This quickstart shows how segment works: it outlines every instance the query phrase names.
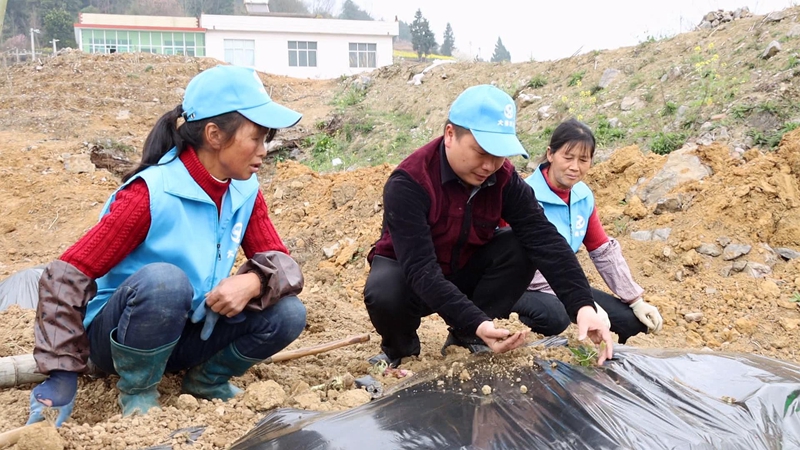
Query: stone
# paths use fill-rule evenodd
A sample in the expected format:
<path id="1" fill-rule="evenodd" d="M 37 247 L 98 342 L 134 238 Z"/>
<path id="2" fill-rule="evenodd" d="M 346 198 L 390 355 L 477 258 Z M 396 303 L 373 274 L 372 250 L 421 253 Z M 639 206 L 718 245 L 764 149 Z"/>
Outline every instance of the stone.
<path id="1" fill-rule="evenodd" d="M 715 244 L 702 244 L 695 249 L 697 253 L 709 256 L 716 257 L 722 255 L 722 248 Z"/>
<path id="2" fill-rule="evenodd" d="M 800 257 L 800 252 L 794 250 L 789 248 L 783 247 L 773 249 L 776 253 L 782 257 L 783 259 L 790 260 Z"/>
<path id="3" fill-rule="evenodd" d="M 94 173 L 97 167 L 92 163 L 90 154 L 75 154 L 73 155 L 65 155 L 64 162 L 64 167 L 67 172 L 74 173 Z"/>
<path id="4" fill-rule="evenodd" d="M 686 147 L 668 154 L 667 160 L 659 172 L 646 182 L 636 188 L 635 193 L 641 197 L 645 204 L 655 204 L 658 200 L 666 197 L 668 193 L 681 184 L 695 181 L 699 181 L 712 174 L 711 169 L 702 163 L 698 156 L 691 153 L 693 147 Z"/>
<path id="5" fill-rule="evenodd" d="M 670 197 L 659 199 L 656 203 L 656 205 L 654 210 L 654 214 L 658 215 L 666 213 L 671 213 L 678 212 L 682 210 L 682 202 L 680 197 Z"/>
<path id="6" fill-rule="evenodd" d="M 605 89 L 609 86 L 614 79 L 619 75 L 620 71 L 612 68 L 609 68 L 604 71 L 598 84 L 598 87 Z"/>
<path id="7" fill-rule="evenodd" d="M 123 110 L 119 111 L 116 117 L 116 120 L 126 120 L 130 118 L 130 111 L 126 110 Z"/>
<path id="8" fill-rule="evenodd" d="M 684 315 L 684 319 L 688 322 L 701 322 L 704 316 L 702 312 L 691 312 L 693 313 L 688 313 Z"/>
<path id="9" fill-rule="evenodd" d="M 740 272 L 744 270 L 748 264 L 747 261 L 741 260 L 739 261 L 734 261 L 734 262 L 731 267 L 731 270 L 735 272 Z"/>
<path id="10" fill-rule="evenodd" d="M 731 242 L 731 239 L 725 236 L 720 236 L 722 237 L 717 238 L 716 242 L 723 247 L 727 247 Z"/>
<path id="11" fill-rule="evenodd" d="M 792 27 L 787 34 L 787 37 L 796 37 L 800 36 L 800 25 L 796 24 L 792 26 Z"/>
<path id="12" fill-rule="evenodd" d="M 671 228 L 661 228 L 653 231 L 653 236 L 652 240 L 656 241 L 660 241 L 664 242 L 667 241 L 671 233 Z"/>
<path id="13" fill-rule="evenodd" d="M 642 108 L 647 105 L 641 100 L 637 97 L 625 96 L 621 102 L 620 107 L 621 111 L 630 111 L 637 110 Z"/>
<path id="14" fill-rule="evenodd" d="M 723 260 L 728 261 L 733 260 L 749 253 L 752 247 L 750 245 L 742 244 L 730 244 L 725 247 L 722 256 Z"/>
<path id="15" fill-rule="evenodd" d="M 763 264 L 757 263 L 751 261 L 747 263 L 745 268 L 743 271 L 749 275 L 754 278 L 763 278 L 771 274 L 772 274 L 772 269 L 768 266 Z"/>
<path id="16" fill-rule="evenodd" d="M 777 41 L 772 41 L 761 55 L 761 59 L 769 59 L 773 57 L 778 54 L 781 50 L 781 44 Z"/>
<path id="17" fill-rule="evenodd" d="M 550 112 L 551 106 L 552 105 L 547 105 L 540 107 L 537 111 L 537 116 L 539 120 L 545 120 L 551 117 L 552 113 Z"/>
<path id="18" fill-rule="evenodd" d="M 330 259 L 336 255 L 340 247 L 340 245 L 338 242 L 328 247 L 323 247 L 323 254 L 326 258 Z"/>
<path id="19" fill-rule="evenodd" d="M 652 240 L 653 235 L 653 231 L 644 230 L 640 231 L 632 232 L 630 236 L 633 240 L 640 241 L 648 241 Z"/>

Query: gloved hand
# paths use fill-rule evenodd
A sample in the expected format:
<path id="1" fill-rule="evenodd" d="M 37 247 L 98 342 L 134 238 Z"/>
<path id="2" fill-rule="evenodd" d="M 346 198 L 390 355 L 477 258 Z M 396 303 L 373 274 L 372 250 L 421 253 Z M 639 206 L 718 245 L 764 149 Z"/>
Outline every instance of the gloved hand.
<path id="1" fill-rule="evenodd" d="M 219 314 L 208 308 L 204 300 L 193 313 L 190 319 L 192 323 L 197 323 L 204 319 L 204 324 L 200 336 L 202 341 L 208 340 L 212 333 L 216 323 L 219 318 Z"/>
<path id="2" fill-rule="evenodd" d="M 630 305 L 636 317 L 648 328 L 648 333 L 657 333 L 662 329 L 663 323 L 663 319 L 656 307 L 646 302 L 641 298 L 638 299 Z"/>
<path id="3" fill-rule="evenodd" d="M 32 424 L 40 421 L 45 420 L 43 413 L 46 408 L 51 408 L 59 412 L 54 426 L 60 427 L 62 423 L 68 419 L 73 411 L 77 389 L 77 381 L 78 373 L 74 372 L 60 371 L 53 371 L 49 373 L 49 378 L 34 388 L 31 393 L 30 400 L 30 414 L 27 424 Z"/>
<path id="4" fill-rule="evenodd" d="M 610 319 L 607 313 L 599 304 L 595 302 L 595 306 L 597 311 L 598 316 L 602 319 L 606 326 L 610 331 L 611 324 Z"/>

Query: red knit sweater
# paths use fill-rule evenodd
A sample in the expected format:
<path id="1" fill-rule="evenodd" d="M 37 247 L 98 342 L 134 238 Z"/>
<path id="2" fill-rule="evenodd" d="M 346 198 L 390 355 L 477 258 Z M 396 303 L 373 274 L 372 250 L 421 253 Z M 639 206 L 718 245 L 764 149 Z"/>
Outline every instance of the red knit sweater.
<path id="1" fill-rule="evenodd" d="M 151 222 L 149 191 L 143 179 L 137 179 L 118 192 L 107 214 L 92 228 L 63 254 L 59 259 L 72 265 L 92 279 L 100 278 L 118 264 L 146 239 Z M 251 258 L 254 254 L 271 250 L 289 253 L 282 242 L 268 216 L 268 208 L 260 190 L 257 196 L 252 214 L 243 238 L 242 247 L 247 258 Z M 180 158 L 192 177 L 204 190 L 215 203 L 219 210 L 230 181 L 220 182 L 214 179 L 201 163 L 193 149 L 188 149 L 180 154 Z"/>

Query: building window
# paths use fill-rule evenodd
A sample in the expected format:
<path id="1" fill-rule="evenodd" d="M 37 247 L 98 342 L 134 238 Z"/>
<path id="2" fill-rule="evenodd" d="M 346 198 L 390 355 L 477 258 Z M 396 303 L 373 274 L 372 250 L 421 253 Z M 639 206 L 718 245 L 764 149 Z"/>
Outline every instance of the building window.
<path id="1" fill-rule="evenodd" d="M 317 42 L 297 41 L 288 41 L 289 66 L 294 67 L 317 67 Z"/>
<path id="2" fill-rule="evenodd" d="M 205 52 L 204 45 L 204 37 L 202 33 L 130 31 L 126 30 L 100 30 L 84 29 L 82 33 L 83 50 L 90 53 L 142 52 L 144 53 L 173 54 L 193 56 L 204 56 Z"/>
<path id="3" fill-rule="evenodd" d="M 246 40 L 224 39 L 224 59 L 227 63 L 239 66 L 243 66 L 254 67 L 254 40 Z"/>
<path id="4" fill-rule="evenodd" d="M 376 43 L 349 43 L 349 64 L 351 68 L 373 68 L 377 67 L 376 62 Z"/>

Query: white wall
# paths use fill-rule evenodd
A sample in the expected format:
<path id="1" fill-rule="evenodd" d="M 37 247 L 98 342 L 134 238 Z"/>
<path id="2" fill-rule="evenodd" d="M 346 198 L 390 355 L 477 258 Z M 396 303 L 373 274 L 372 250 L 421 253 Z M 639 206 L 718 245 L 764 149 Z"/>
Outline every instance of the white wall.
<path id="1" fill-rule="evenodd" d="M 254 40 L 254 68 L 262 72 L 299 78 L 314 78 L 327 79 L 369 71 L 374 68 L 350 68 L 349 63 L 349 43 L 376 43 L 376 66 L 380 67 L 392 64 L 392 38 L 383 36 L 343 35 L 238 32 L 206 30 L 206 56 L 225 61 L 224 39 Z M 317 67 L 289 67 L 288 41 L 304 41 L 317 42 Z"/>
<path id="2" fill-rule="evenodd" d="M 398 34 L 398 24 L 393 22 L 336 20 L 328 19 L 276 17 L 264 16 L 228 16 L 202 15 L 200 25 L 206 29 L 206 56 L 224 61 L 224 39 L 254 40 L 255 47 L 254 58 L 254 68 L 262 72 L 301 78 L 316 78 L 327 79 L 369 71 L 374 68 L 349 68 L 349 43 L 376 43 L 376 68 L 392 64 L 393 58 L 392 37 Z M 317 67 L 289 67 L 288 41 L 304 41 L 317 42 Z"/>

